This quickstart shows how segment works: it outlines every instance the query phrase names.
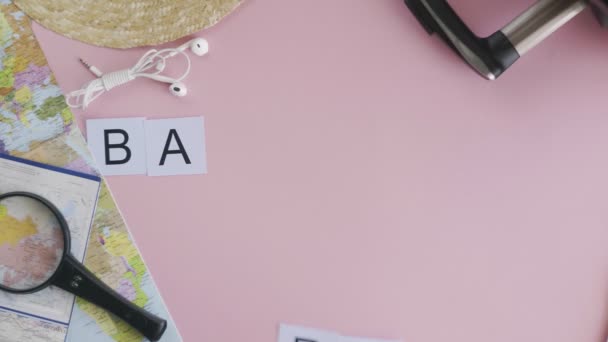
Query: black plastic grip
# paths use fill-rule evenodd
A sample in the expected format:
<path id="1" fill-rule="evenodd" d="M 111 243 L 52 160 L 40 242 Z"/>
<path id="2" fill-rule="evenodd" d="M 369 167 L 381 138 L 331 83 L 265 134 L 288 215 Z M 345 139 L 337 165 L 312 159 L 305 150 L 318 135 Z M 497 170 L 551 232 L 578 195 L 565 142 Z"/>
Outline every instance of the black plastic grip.
<path id="1" fill-rule="evenodd" d="M 151 341 L 158 341 L 162 336 L 167 326 L 167 321 L 152 314 L 132 303 L 123 297 L 101 281 L 70 254 L 67 254 L 60 266 L 55 277 L 52 282 L 53 285 L 57 286 L 107 310 L 122 319 L 140 332 Z"/>
<path id="2" fill-rule="evenodd" d="M 481 38 L 475 35 L 445 0 L 404 0 L 408 7 L 429 34 L 436 33 L 476 71 L 483 76 L 489 79 L 494 79 L 498 77 L 520 57 L 518 52 L 505 35 L 500 30 L 486 38 Z"/>

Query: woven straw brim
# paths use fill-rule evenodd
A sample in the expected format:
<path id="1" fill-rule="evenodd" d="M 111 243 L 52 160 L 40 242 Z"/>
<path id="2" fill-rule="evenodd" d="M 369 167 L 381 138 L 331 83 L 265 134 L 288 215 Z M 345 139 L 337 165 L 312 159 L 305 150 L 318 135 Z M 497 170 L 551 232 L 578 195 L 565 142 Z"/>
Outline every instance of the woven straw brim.
<path id="1" fill-rule="evenodd" d="M 128 48 L 140 46 L 155 45 L 175 40 L 214 25 L 237 7 L 244 0 L 56 0 L 13 0 L 17 6 L 36 21 L 51 30 L 68 37 L 98 46 L 117 48 Z"/>

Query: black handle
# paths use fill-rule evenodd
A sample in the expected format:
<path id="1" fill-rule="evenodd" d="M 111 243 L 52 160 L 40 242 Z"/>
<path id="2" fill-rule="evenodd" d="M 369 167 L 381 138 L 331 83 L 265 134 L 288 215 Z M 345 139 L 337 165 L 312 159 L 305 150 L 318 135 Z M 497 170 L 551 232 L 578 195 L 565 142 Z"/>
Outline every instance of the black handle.
<path id="1" fill-rule="evenodd" d="M 505 35 L 500 30 L 486 38 L 481 38 L 475 35 L 445 0 L 404 0 L 408 7 L 429 34 L 438 33 L 445 42 L 456 52 L 476 71 L 485 78 L 493 80 L 500 75 L 520 57 L 517 51 Z"/>
<path id="2" fill-rule="evenodd" d="M 105 284 L 70 254 L 68 253 L 62 262 L 53 280 L 52 284 L 76 295 L 107 310 L 122 319 L 140 332 L 151 341 L 158 341 L 162 336 L 166 328 L 167 324 L 166 320 L 156 316 L 135 305 L 123 297 Z"/>

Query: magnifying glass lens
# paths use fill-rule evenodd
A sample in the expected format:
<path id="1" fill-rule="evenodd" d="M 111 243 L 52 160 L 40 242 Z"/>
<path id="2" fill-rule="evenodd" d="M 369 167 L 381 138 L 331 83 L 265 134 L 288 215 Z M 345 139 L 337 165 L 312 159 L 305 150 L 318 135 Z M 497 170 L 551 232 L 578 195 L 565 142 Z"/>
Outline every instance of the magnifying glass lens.
<path id="1" fill-rule="evenodd" d="M 58 220 L 50 209 L 37 200 L 23 196 L 12 196 L 0 200 L 0 285 L 12 290 L 19 291 L 31 290 L 46 283 L 52 276 L 59 266 L 62 259 L 64 248 L 64 235 Z"/>

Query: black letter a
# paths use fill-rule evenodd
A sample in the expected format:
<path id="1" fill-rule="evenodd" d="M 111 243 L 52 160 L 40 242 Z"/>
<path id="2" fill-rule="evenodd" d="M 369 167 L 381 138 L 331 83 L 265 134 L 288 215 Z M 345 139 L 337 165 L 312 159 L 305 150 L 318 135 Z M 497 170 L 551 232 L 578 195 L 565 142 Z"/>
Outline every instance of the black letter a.
<path id="1" fill-rule="evenodd" d="M 115 165 L 124 164 L 128 162 L 131 158 L 131 150 L 125 145 L 129 142 L 129 137 L 127 132 L 121 129 L 111 129 L 107 130 L 104 130 L 105 159 L 105 165 Z M 110 160 L 110 148 L 120 148 L 124 150 L 126 155 L 124 159 L 120 160 Z M 110 134 L 121 134 L 123 137 L 123 142 L 116 144 L 109 144 L 109 138 Z"/>
<path id="2" fill-rule="evenodd" d="M 188 154 L 187 154 L 183 145 L 175 129 L 171 129 L 168 136 L 159 165 L 162 166 L 165 164 L 166 156 L 169 154 L 181 154 L 186 164 L 191 164 Z M 171 143 L 172 137 L 174 137 L 179 148 L 180 149 L 174 150 L 169 150 Z"/>

